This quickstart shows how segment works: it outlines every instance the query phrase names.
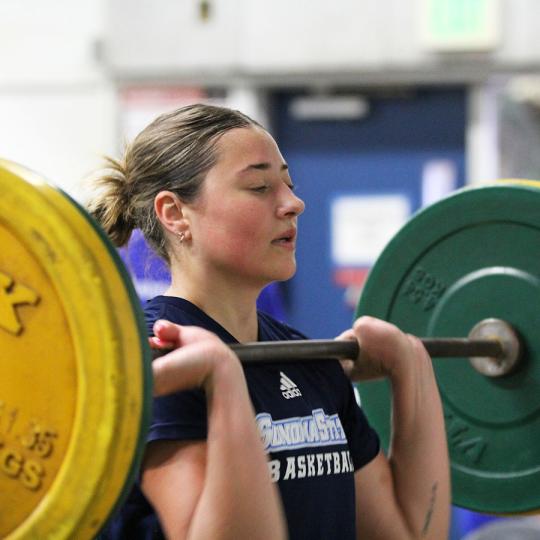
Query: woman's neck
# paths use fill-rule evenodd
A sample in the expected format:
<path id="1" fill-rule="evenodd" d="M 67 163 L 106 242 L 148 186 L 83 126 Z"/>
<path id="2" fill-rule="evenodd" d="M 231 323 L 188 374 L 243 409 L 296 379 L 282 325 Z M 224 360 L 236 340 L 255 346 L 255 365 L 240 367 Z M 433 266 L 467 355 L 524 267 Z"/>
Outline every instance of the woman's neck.
<path id="1" fill-rule="evenodd" d="M 260 292 L 260 288 L 254 287 L 247 287 L 245 283 L 240 283 L 235 281 L 224 283 L 224 279 L 218 279 L 215 275 L 211 278 L 187 279 L 186 275 L 181 272 L 177 274 L 172 270 L 171 275 L 172 279 L 170 288 L 163 294 L 170 296 L 178 296 L 191 302 L 215 320 L 240 342 L 258 341 L 258 326 L 256 300 Z"/>

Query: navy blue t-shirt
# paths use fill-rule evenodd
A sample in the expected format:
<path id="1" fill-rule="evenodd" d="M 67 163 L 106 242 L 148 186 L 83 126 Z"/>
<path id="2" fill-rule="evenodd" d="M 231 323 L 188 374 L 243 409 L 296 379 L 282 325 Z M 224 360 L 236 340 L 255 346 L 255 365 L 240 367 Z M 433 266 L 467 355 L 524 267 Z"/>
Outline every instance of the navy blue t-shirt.
<path id="1" fill-rule="evenodd" d="M 379 440 L 356 402 L 352 386 L 336 360 L 325 360 L 311 363 L 269 363 L 244 366 L 244 371 L 262 440 L 268 454 L 270 474 L 280 490 L 291 540 L 307 539 L 344 540 L 355 538 L 355 515 L 354 472 L 373 459 L 379 451 Z M 198 440 L 206 438 L 207 428 L 206 402 L 203 390 L 196 389 L 172 394 L 154 399 L 153 416 L 147 440 Z M 127 501 L 108 526 L 104 538 L 146 539 L 163 537 L 155 514 L 136 485 Z M 149 334 L 156 319 L 165 319 L 179 324 L 200 326 L 217 334 L 224 342 L 233 343 L 238 341 L 218 323 L 190 302 L 176 297 L 158 296 L 146 304 L 145 313 Z M 258 341 L 292 340 L 305 339 L 304 335 L 263 313 L 258 312 Z"/>

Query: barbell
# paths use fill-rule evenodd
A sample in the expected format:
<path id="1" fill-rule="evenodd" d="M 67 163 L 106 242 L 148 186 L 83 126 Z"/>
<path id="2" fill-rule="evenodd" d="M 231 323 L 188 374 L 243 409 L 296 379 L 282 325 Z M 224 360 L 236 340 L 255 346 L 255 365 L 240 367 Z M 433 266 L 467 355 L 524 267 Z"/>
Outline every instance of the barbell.
<path id="1" fill-rule="evenodd" d="M 119 256 L 97 224 L 76 202 L 32 172 L 16 164 L 0 160 L 0 373 L 0 536 L 12 539 L 34 537 L 93 538 L 129 490 L 140 464 L 151 407 L 151 357 L 139 301 Z M 460 191 L 416 214 L 385 248 L 370 273 L 355 315 L 367 314 L 391 321 L 408 333 L 421 336 L 431 355 L 448 357 L 433 360 L 444 406 L 451 461 L 454 505 L 490 513 L 524 513 L 540 509 L 540 370 L 539 305 L 540 269 L 540 183 L 510 182 Z M 355 357 L 359 348 L 355 341 L 306 341 L 232 346 L 243 362 Z M 385 381 L 359 384 L 362 405 L 387 447 L 390 434 L 390 396 Z"/>

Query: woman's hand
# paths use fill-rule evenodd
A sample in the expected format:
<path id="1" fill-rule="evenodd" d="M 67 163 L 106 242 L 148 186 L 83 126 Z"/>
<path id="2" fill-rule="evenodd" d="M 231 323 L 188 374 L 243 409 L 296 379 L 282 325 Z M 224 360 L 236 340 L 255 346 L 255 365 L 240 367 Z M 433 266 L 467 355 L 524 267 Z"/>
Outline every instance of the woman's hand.
<path id="1" fill-rule="evenodd" d="M 404 333 L 392 324 L 372 317 L 364 316 L 356 320 L 352 328 L 343 333 L 335 339 L 356 339 L 359 343 L 360 353 L 357 359 L 346 359 L 341 361 L 344 370 L 352 381 L 366 380 L 387 377 L 393 379 L 402 375 L 418 363 L 430 359 L 420 339 L 414 336 Z"/>
<path id="2" fill-rule="evenodd" d="M 163 320 L 158 320 L 154 325 L 154 337 L 150 337 L 150 343 L 153 348 L 174 348 L 173 351 L 153 361 L 152 366 L 154 381 L 154 396 L 159 396 L 194 387 L 203 387 L 208 391 L 213 383 L 213 376 L 216 369 L 221 369 L 225 366 L 237 364 L 240 370 L 240 364 L 236 356 L 216 335 L 199 327 L 189 326 L 182 326 Z"/>

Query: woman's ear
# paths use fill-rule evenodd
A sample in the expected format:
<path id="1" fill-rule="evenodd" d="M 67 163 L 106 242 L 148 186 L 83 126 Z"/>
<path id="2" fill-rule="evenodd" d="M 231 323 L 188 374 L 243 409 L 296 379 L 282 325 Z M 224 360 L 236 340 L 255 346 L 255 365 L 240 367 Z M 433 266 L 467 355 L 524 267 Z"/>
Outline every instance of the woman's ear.
<path id="1" fill-rule="evenodd" d="M 176 235 L 183 234 L 185 235 L 189 227 L 188 222 L 184 215 L 184 204 L 177 194 L 170 191 L 161 191 L 156 196 L 154 200 L 154 209 L 157 217 L 165 229 Z"/>

